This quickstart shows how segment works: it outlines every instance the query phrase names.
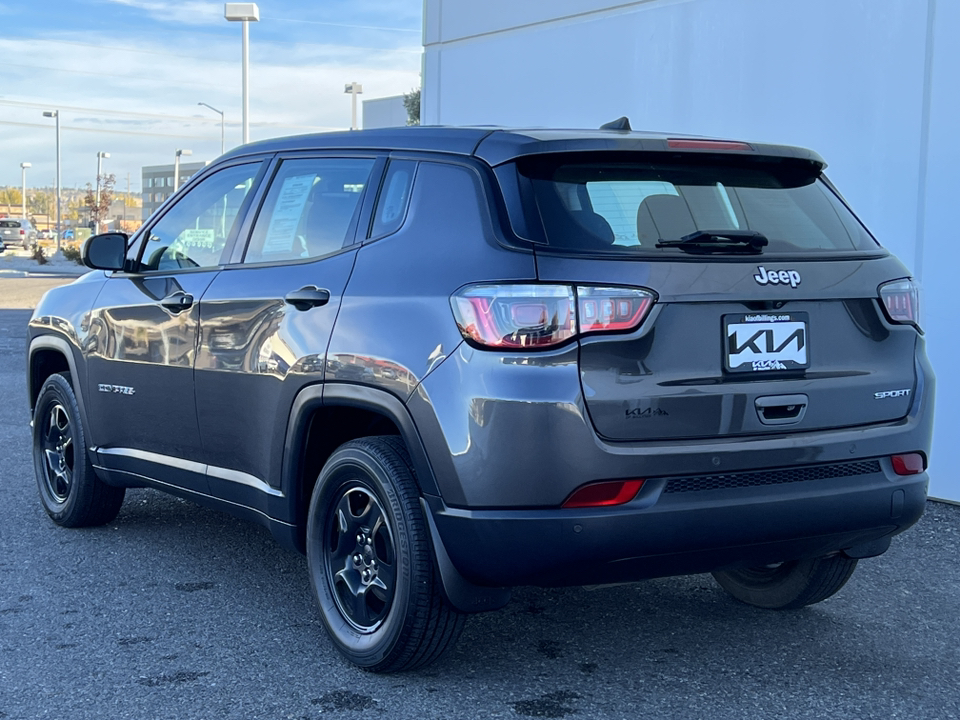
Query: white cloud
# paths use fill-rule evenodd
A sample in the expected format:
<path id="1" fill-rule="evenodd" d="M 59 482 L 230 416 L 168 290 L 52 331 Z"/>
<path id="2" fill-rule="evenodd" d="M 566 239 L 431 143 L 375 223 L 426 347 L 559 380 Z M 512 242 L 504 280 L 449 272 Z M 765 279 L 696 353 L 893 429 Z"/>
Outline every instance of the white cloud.
<path id="1" fill-rule="evenodd" d="M 220 116 L 196 105 L 203 101 L 226 112 L 226 148 L 240 143 L 240 85 L 239 38 L 208 33 L 177 36 L 175 44 L 141 38 L 67 33 L 24 41 L 0 38 L 0 57 L 23 59 L 19 64 L 5 64 L 5 81 L 0 103 L 0 142 L 7 150 L 0 166 L 0 185 L 19 184 L 19 162 L 33 162 L 29 184 L 50 185 L 54 176 L 53 121 L 41 116 L 44 109 L 61 108 L 63 185 L 81 185 L 94 179 L 96 151 L 112 152 L 106 168 L 124 180 L 117 186 L 123 188 L 129 171 L 134 189 L 139 187 L 140 166 L 171 162 L 176 148 L 191 148 L 196 159 L 213 159 L 220 151 Z M 251 139 L 348 127 L 350 115 L 350 97 L 343 93 L 344 82 L 362 81 L 365 93 L 360 99 L 402 94 L 419 83 L 420 57 L 416 38 L 396 50 L 373 50 L 335 45 L 273 43 L 254 38 L 251 43 Z M 160 4 L 139 0 L 110 0 L 143 6 Z"/>
<path id="2" fill-rule="evenodd" d="M 154 0 L 104 0 L 104 2 L 143 10 L 153 19 L 171 23 L 191 25 L 219 24 L 224 22 L 224 4 L 220 2 L 208 2 L 204 0 L 179 0 L 175 2 L 162 2 Z"/>

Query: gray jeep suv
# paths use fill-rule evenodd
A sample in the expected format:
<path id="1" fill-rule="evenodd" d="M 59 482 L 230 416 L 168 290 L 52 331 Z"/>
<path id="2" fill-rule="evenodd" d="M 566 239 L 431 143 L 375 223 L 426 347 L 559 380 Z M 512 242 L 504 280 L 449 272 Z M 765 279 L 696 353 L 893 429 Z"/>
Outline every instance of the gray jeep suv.
<path id="1" fill-rule="evenodd" d="M 322 620 L 335 645 L 351 662 L 372 671 L 397 671 L 430 663 L 456 640 L 467 613 L 502 608 L 512 586 L 599 584 L 709 571 L 735 599 L 764 608 L 791 609 L 821 601 L 841 589 L 860 559 L 877 555 L 922 515 L 926 493 L 934 382 L 918 323 L 917 290 L 904 266 L 873 239 L 823 173 L 825 162 L 811 151 L 790 147 L 633 132 L 621 125 L 596 131 L 406 128 L 285 138 L 237 147 L 196 175 L 136 233 L 93 236 L 84 247 L 84 262 L 96 271 L 46 294 L 29 324 L 28 378 L 37 480 L 43 506 L 56 523 L 70 527 L 108 523 L 118 514 L 127 487 L 155 487 L 266 525 L 283 545 L 305 552 Z"/>

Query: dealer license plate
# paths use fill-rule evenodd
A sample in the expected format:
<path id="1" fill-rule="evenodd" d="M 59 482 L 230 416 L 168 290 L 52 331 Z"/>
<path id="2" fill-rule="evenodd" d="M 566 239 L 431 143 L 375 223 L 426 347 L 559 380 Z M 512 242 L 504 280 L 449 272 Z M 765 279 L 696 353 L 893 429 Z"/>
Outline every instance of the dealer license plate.
<path id="1" fill-rule="evenodd" d="M 795 370 L 809 367 L 808 340 L 808 313 L 778 313 L 772 312 L 729 315 L 723 315 L 724 359 L 726 370 L 730 372 L 753 372 Z"/>

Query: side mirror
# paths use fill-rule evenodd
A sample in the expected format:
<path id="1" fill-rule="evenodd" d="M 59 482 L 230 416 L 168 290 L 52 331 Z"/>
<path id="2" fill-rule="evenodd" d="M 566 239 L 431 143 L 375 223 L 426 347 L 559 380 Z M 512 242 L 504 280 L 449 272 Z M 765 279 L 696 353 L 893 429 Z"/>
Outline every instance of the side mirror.
<path id="1" fill-rule="evenodd" d="M 113 271 L 123 271 L 125 263 L 128 238 L 128 234 L 117 232 L 110 232 L 89 237 L 84 243 L 82 250 L 82 258 L 83 264 L 90 268 Z"/>

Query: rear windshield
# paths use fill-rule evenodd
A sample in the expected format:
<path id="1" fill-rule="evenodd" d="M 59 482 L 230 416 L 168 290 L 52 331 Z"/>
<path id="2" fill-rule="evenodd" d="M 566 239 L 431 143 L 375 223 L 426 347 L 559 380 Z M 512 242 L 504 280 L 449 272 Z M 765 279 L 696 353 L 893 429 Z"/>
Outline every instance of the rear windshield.
<path id="1" fill-rule="evenodd" d="M 831 254 L 878 250 L 878 244 L 823 181 L 816 166 L 794 161 L 739 162 L 703 160 L 640 162 L 563 162 L 555 158 L 521 162 L 519 173 L 530 178 L 548 244 L 558 249 L 625 254 L 677 255 L 685 252 L 675 247 L 656 248 L 657 242 L 678 240 L 700 231 L 716 232 L 731 231 L 759 232 L 769 240 L 762 254 Z"/>
<path id="2" fill-rule="evenodd" d="M 0 228 L 20 228 L 20 221 L 4 220 L 0 220 Z"/>

